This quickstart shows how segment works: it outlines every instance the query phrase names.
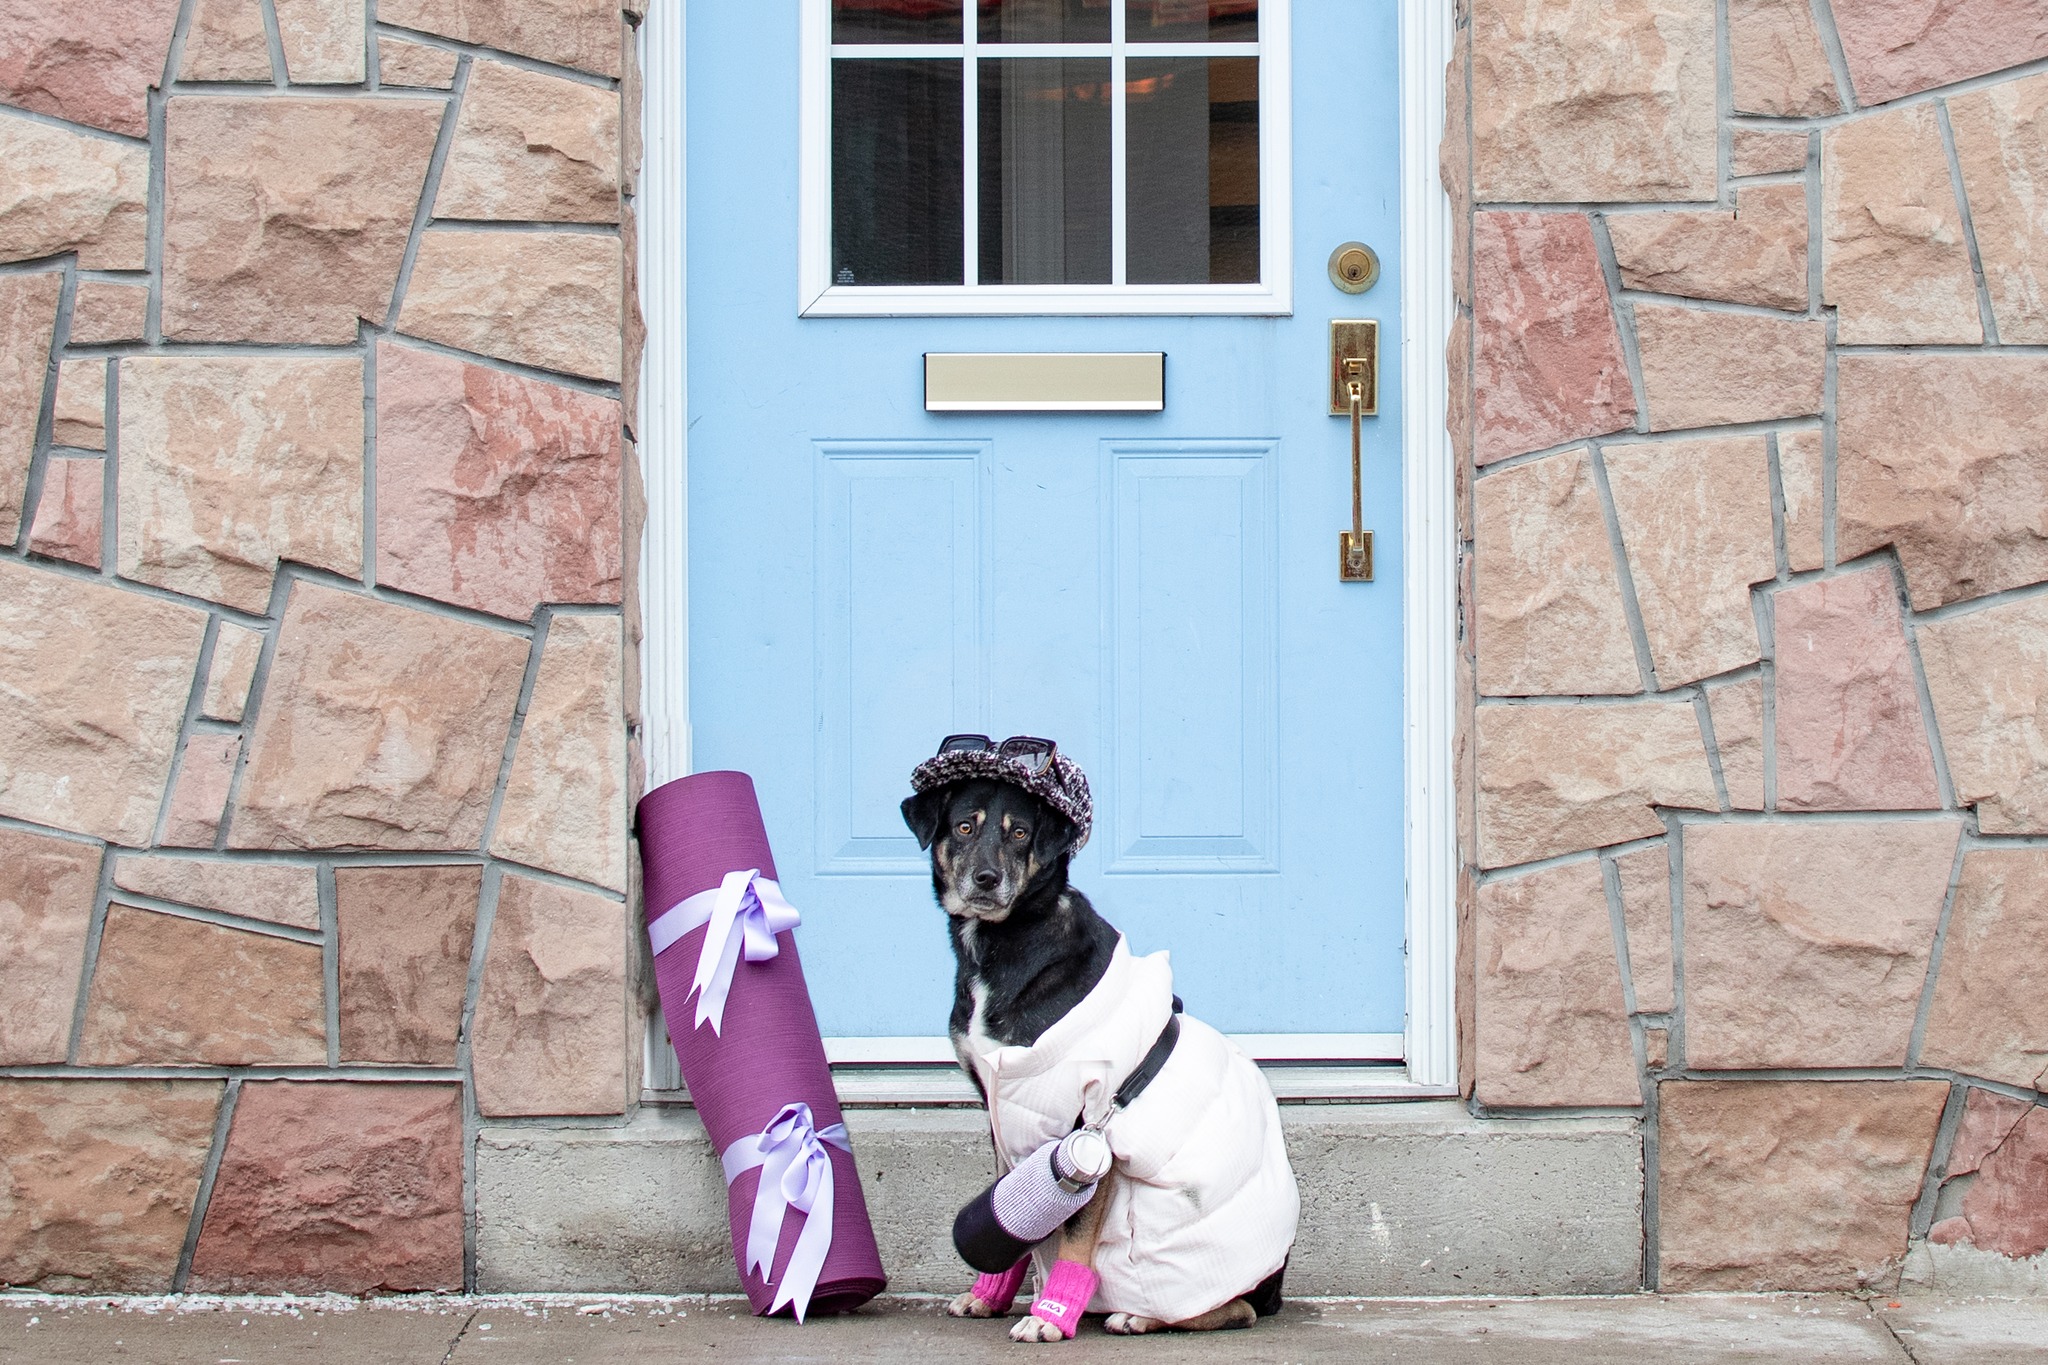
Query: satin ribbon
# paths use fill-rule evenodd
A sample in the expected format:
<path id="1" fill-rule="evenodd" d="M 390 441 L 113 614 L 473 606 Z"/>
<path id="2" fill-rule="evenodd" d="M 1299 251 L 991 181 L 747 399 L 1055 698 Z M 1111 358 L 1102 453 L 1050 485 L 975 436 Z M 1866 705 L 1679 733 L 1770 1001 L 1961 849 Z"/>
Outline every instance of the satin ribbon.
<path id="1" fill-rule="evenodd" d="M 745 1270 L 758 1270 L 765 1282 L 770 1273 L 786 1209 L 794 1208 L 806 1216 L 795 1243 L 769 1312 L 793 1303 L 796 1318 L 801 1324 L 831 1245 L 834 1210 L 834 1174 L 824 1143 L 852 1152 L 843 1123 L 816 1129 L 809 1106 L 800 1102 L 783 1107 L 760 1134 L 751 1134 L 736 1141 L 721 1155 L 725 1178 L 729 1186 L 744 1170 L 762 1168 L 748 1234 Z"/>
<path id="2" fill-rule="evenodd" d="M 760 877 L 758 868 L 728 872 L 719 887 L 690 896 L 649 924 L 648 933 L 655 956 L 693 930 L 708 923 L 690 995 L 698 996 L 694 1026 L 709 1024 L 715 1034 L 721 1034 L 723 1013 L 741 953 L 750 962 L 763 962 L 778 956 L 777 934 L 797 927 L 801 917 L 782 895 L 776 880 Z"/>

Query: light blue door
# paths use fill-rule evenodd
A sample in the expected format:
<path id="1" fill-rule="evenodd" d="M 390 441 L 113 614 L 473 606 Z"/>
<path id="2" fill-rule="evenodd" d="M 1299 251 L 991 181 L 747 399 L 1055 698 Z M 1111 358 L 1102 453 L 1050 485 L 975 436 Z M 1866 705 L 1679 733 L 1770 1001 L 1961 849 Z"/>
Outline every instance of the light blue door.
<path id="1" fill-rule="evenodd" d="M 755 776 L 827 1037 L 903 1039 L 944 1033 L 953 962 L 924 861 L 897 814 L 910 770 L 949 731 L 1050 736 L 1094 785 L 1098 824 L 1072 875 L 1140 953 L 1168 947 L 1189 1009 L 1239 1035 L 1398 1034 L 1403 1025 L 1401 578 L 1396 24 L 1392 0 L 1113 0 L 981 0 L 965 20 L 942 0 L 708 1 L 687 8 L 690 705 L 694 767 L 743 769 Z M 1165 352 L 1163 411 L 933 414 L 923 407 L 926 352 Z M 1379 416 L 1364 419 L 1364 521 L 1376 534 L 1376 581 L 1340 582 L 1338 538 L 1351 516 L 1349 423 L 1330 414 L 1329 321 L 1381 320 Z M 1331 249 L 1352 238 L 1373 245 L 1386 269 L 1370 293 L 1342 294 L 1325 273 Z"/>

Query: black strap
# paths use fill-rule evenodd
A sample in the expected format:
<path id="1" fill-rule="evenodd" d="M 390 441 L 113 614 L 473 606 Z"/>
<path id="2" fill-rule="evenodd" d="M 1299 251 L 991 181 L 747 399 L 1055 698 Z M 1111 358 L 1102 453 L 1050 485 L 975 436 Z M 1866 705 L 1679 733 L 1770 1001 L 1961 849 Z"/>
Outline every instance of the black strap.
<path id="1" fill-rule="evenodd" d="M 1176 995 L 1173 999 L 1173 1011 L 1160 1035 L 1144 1057 L 1115 1093 L 1112 1100 L 1112 1109 L 1120 1112 L 1136 1100 L 1156 1077 L 1174 1050 L 1180 1033 L 1181 999 Z"/>

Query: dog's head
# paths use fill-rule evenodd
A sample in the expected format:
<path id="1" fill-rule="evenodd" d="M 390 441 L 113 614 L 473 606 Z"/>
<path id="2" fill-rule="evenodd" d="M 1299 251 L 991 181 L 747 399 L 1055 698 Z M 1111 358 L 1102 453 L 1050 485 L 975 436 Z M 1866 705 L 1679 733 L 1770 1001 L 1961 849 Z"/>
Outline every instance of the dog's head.
<path id="1" fill-rule="evenodd" d="M 941 786 L 906 799 L 902 804 L 903 817 L 922 847 L 931 850 L 934 891 L 948 915 L 994 922 L 1006 920 L 1019 903 L 1051 882 L 1062 882 L 1077 833 L 1074 823 L 1038 798 L 1007 782 L 973 780 Z"/>

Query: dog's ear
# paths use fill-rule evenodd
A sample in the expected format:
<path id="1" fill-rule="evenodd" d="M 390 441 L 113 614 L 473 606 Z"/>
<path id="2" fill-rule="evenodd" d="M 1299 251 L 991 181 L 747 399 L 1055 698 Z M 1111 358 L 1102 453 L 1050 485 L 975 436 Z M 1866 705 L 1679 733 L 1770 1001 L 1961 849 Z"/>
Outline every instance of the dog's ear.
<path id="1" fill-rule="evenodd" d="M 934 842 L 945 810 L 945 804 L 951 787 L 940 787 L 908 797 L 900 804 L 903 818 L 918 842 L 920 849 L 929 849 Z"/>
<path id="2" fill-rule="evenodd" d="M 1034 824 L 1032 857 L 1042 867 L 1050 866 L 1071 851 L 1078 834 L 1078 827 L 1064 815 L 1049 805 L 1041 802 Z"/>

